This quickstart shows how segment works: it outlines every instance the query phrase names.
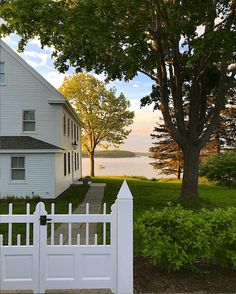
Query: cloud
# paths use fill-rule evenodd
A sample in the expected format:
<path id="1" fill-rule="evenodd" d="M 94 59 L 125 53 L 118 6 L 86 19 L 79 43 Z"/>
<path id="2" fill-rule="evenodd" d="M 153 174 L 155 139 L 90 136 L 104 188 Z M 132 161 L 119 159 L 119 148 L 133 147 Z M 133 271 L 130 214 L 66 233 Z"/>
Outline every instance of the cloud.
<path id="1" fill-rule="evenodd" d="M 66 75 L 67 74 L 63 74 L 56 71 L 51 71 L 53 72 L 49 72 L 45 74 L 43 74 L 43 77 L 57 89 L 60 87 L 63 82 L 64 78 Z"/>
<path id="2" fill-rule="evenodd" d="M 146 109 L 135 110 L 134 124 L 131 127 L 132 131 L 132 135 L 138 135 L 138 136 L 150 134 L 153 130 L 155 126 L 161 115 L 160 111 L 154 111 Z"/>
<path id="3" fill-rule="evenodd" d="M 18 48 L 18 43 L 17 39 L 16 39 L 14 34 L 11 34 L 7 36 L 2 39 L 6 44 L 7 42 L 8 46 L 9 46 L 15 50 Z"/>
<path id="4" fill-rule="evenodd" d="M 51 59 L 50 54 L 44 53 L 33 51 L 24 51 L 21 55 L 31 66 L 35 67 L 39 66 L 43 66 L 47 65 L 48 61 Z"/>
<path id="5" fill-rule="evenodd" d="M 139 88 L 140 86 L 137 84 L 133 84 L 134 89 L 135 88 Z"/>
<path id="6" fill-rule="evenodd" d="M 38 37 L 34 37 L 36 38 L 30 40 L 29 44 L 34 45 L 35 45 L 39 48 L 42 49 L 42 47 L 40 39 Z M 43 50 L 46 50 L 52 52 L 56 49 L 55 48 L 54 46 L 48 47 L 49 46 L 44 46 Z"/>

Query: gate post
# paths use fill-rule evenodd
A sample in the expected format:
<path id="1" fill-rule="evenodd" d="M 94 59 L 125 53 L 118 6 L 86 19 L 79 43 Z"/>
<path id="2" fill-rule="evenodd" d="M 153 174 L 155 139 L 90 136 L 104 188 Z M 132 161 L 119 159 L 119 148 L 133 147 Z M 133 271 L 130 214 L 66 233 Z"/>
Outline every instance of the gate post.
<path id="1" fill-rule="evenodd" d="M 124 181 L 118 193 L 116 202 L 117 208 L 117 257 L 116 261 L 117 271 L 117 290 L 116 294 L 129 294 L 133 293 L 133 198 L 127 183 L 128 182 Z"/>

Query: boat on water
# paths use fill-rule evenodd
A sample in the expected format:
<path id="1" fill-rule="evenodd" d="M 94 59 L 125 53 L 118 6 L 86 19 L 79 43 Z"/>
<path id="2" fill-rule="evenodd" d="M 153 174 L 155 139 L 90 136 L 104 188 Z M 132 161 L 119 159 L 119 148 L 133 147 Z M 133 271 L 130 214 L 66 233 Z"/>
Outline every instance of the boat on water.
<path id="1" fill-rule="evenodd" d="M 98 168 L 101 169 L 105 169 L 105 165 L 100 164 L 99 166 L 98 164 Z"/>

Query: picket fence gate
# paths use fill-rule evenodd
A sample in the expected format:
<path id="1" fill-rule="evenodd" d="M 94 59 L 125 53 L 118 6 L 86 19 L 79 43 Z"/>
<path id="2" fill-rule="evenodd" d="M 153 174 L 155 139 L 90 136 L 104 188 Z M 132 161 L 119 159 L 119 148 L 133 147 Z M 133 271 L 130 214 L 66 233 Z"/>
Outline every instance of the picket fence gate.
<path id="1" fill-rule="evenodd" d="M 91 289 L 108 288 L 114 293 L 133 293 L 133 199 L 127 183 L 124 181 L 115 202 L 112 206 L 110 214 L 106 214 L 106 207 L 104 206 L 103 214 L 89 214 L 89 207 L 87 203 L 85 214 L 72 214 L 72 205 L 69 205 L 69 214 L 55 214 L 55 207 L 52 203 L 51 213 L 47 213 L 43 202 L 38 202 L 34 213 L 30 214 L 30 204 L 26 205 L 26 214 L 12 214 L 12 204 L 9 204 L 9 213 L 0 215 L 0 224 L 7 224 L 8 228 L 7 241 L 0 233 L 0 290 L 31 290 L 35 293 L 44 293 L 46 289 Z M 98 237 L 95 233 L 93 245 L 91 243 L 89 232 L 89 225 L 96 223 L 103 223 L 103 239 L 102 244 L 98 244 Z M 65 242 L 61 234 L 57 245 L 54 238 L 55 226 L 58 223 L 66 223 L 68 227 L 67 241 Z M 73 224 L 85 224 L 85 244 L 81 244 L 80 235 L 78 234 L 76 239 L 76 243 L 73 243 L 72 236 Z M 13 240 L 12 231 L 14 224 L 24 224 L 26 236 L 23 243 L 21 239 L 21 235 L 17 235 L 16 241 Z M 106 233 L 108 224 L 110 224 L 110 239 L 108 243 Z M 48 230 L 50 229 L 50 238 L 48 238 Z"/>

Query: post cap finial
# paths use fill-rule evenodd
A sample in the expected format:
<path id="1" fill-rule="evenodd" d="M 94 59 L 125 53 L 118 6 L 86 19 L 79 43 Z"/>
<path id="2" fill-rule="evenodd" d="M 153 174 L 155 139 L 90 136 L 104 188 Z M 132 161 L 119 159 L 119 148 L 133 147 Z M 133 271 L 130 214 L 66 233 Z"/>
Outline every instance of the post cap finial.
<path id="1" fill-rule="evenodd" d="M 128 185 L 126 181 L 127 180 L 124 180 L 120 189 L 117 196 L 117 199 L 133 199 L 133 197 Z"/>

